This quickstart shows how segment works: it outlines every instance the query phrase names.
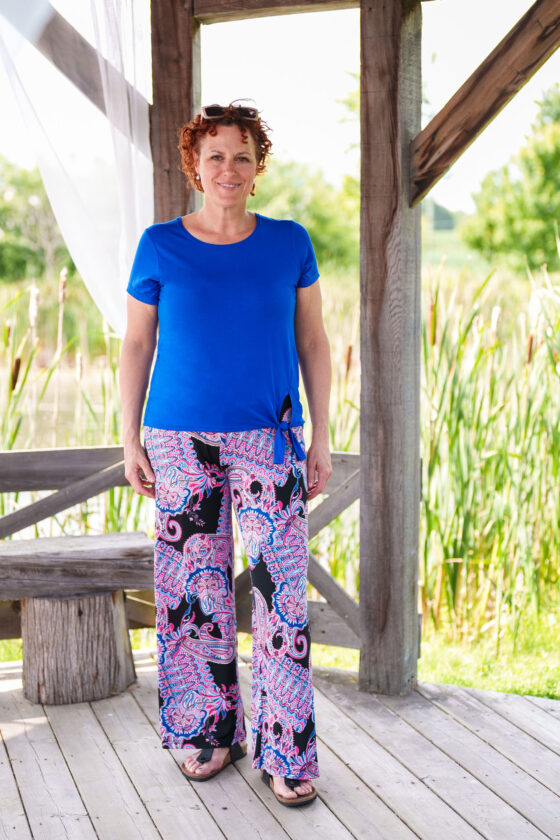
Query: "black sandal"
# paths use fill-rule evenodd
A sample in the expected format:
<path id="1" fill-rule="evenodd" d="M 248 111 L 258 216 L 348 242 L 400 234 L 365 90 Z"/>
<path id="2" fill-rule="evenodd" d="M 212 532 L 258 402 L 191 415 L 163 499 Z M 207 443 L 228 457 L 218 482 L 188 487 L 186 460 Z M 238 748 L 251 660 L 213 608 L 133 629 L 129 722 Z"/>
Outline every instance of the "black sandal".
<path id="1" fill-rule="evenodd" d="M 180 768 L 183 775 L 190 780 L 199 781 L 205 781 L 215 776 L 228 765 L 245 756 L 247 752 L 247 746 L 243 747 L 239 741 L 229 746 L 229 751 L 226 755 L 221 766 L 212 772 L 207 774 L 190 773 L 184 769 L 182 763 Z M 201 765 L 210 761 L 213 755 L 214 747 L 210 746 L 202 749 L 196 757 L 197 762 Z"/>
<path id="2" fill-rule="evenodd" d="M 262 768 L 261 777 L 265 785 L 271 789 L 279 802 L 284 805 L 289 806 L 299 806 L 310 802 L 317 797 L 317 790 L 312 786 L 311 792 L 306 794 L 301 794 L 297 793 L 297 799 L 285 797 L 278 793 L 274 789 L 274 777 Z M 297 779 L 284 777 L 285 784 L 293 790 L 303 781 L 311 781 L 309 780 Z"/>

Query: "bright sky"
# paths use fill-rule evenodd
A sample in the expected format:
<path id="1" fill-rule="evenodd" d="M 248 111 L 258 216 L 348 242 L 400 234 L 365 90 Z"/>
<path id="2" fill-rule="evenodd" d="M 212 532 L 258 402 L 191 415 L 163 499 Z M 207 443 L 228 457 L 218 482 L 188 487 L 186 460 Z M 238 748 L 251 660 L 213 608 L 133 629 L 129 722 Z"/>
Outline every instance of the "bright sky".
<path id="1" fill-rule="evenodd" d="M 346 97 L 358 84 L 351 74 L 359 72 L 359 9 L 263 18 L 204 26 L 202 32 L 202 99 L 204 103 L 226 102 L 239 97 L 253 97 L 271 129 L 276 158 L 300 160 L 323 170 L 327 178 L 337 185 L 345 173 L 358 174 L 358 150 L 348 151 L 351 145 L 359 142 L 359 123 L 342 121 L 348 111 L 337 101 Z M 527 0 L 432 0 L 423 3 L 422 66 L 424 92 L 430 103 L 423 108 L 423 127 L 532 4 Z M 449 209 L 475 210 L 471 195 L 487 172 L 503 164 L 524 142 L 544 90 L 560 79 L 560 53 L 559 49 L 479 136 L 429 194 Z M 0 83 L 3 118 L 0 133 L 0 152 L 26 167 L 33 165 L 35 159 L 3 74 Z M 54 0 L 53 4 L 76 26 L 88 17 L 88 0 Z M 83 22 L 80 28 L 87 37 L 87 23 Z M 91 132 L 92 149 L 98 146 Z"/>

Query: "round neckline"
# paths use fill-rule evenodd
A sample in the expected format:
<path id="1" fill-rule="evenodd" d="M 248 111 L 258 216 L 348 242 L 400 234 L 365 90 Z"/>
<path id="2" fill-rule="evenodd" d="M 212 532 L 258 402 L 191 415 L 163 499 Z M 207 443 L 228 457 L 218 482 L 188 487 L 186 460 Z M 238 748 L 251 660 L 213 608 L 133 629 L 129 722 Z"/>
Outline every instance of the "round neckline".
<path id="1" fill-rule="evenodd" d="M 261 225 L 260 214 L 255 211 L 256 223 L 255 227 L 253 230 L 248 236 L 243 239 L 230 243 L 215 243 L 207 242 L 196 237 L 186 228 L 182 220 L 182 216 L 177 216 L 177 221 L 185 235 L 193 241 L 205 246 L 222 248 L 229 247 L 234 247 L 247 242 L 255 236 Z"/>

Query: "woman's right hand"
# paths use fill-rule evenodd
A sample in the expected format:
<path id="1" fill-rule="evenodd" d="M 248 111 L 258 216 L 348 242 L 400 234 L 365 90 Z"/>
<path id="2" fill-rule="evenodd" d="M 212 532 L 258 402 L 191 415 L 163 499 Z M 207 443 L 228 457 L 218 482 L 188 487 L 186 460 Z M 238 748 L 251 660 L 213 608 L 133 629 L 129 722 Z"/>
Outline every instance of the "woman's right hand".
<path id="1" fill-rule="evenodd" d="M 151 498 L 155 498 L 155 482 L 156 478 L 151 466 L 146 450 L 138 439 L 136 443 L 124 446 L 125 477 L 136 492 Z"/>

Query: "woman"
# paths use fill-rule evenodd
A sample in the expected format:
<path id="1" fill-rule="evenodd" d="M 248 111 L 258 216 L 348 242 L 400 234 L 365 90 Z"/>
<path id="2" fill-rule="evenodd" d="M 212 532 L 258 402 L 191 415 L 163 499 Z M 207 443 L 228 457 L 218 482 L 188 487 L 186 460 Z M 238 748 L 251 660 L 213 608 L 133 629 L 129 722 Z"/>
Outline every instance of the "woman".
<path id="1" fill-rule="evenodd" d="M 238 681 L 231 508 L 233 502 L 249 562 L 253 594 L 251 717 L 254 766 L 282 804 L 299 805 L 317 796 L 311 780 L 318 777 L 309 627 L 307 613 L 308 501 L 323 491 L 332 472 L 329 447 L 328 414 L 331 374 L 330 348 L 323 324 L 317 264 L 307 230 L 295 221 L 274 219 L 246 210 L 247 197 L 254 194 L 256 175 L 264 172 L 271 143 L 257 109 L 232 104 L 205 108 L 179 130 L 182 169 L 191 185 L 204 194 L 200 210 L 147 228 L 140 239 L 127 289 L 128 325 L 122 348 L 120 378 L 123 409 L 125 475 L 136 492 L 156 499 L 156 532 L 154 560 L 161 738 L 163 748 L 199 748 L 180 768 L 190 780 L 204 781 L 247 753 L 244 713 Z M 298 364 L 302 371 L 313 427 L 310 449 L 305 450 Z M 141 417 L 159 326 L 158 352 L 144 419 L 145 449 L 140 440 Z"/>

